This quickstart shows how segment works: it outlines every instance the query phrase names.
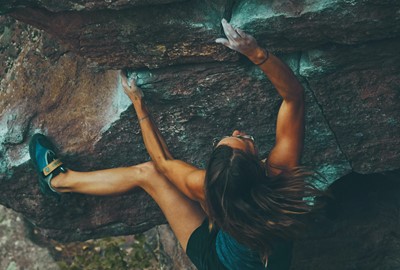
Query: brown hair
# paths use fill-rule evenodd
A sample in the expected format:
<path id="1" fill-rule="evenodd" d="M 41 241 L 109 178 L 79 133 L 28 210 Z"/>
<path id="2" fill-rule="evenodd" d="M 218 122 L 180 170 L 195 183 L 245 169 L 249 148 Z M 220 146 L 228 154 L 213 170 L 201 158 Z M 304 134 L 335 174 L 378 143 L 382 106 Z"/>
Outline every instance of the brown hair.
<path id="1" fill-rule="evenodd" d="M 221 145 L 214 149 L 208 164 L 206 172 L 205 193 L 205 204 L 211 224 L 215 224 L 229 234 L 239 242 L 259 252 L 263 256 L 270 254 L 273 248 L 272 244 L 277 237 L 289 239 L 297 235 L 303 225 L 296 217 L 310 212 L 314 207 L 314 197 L 322 193 L 306 179 L 315 175 L 299 167 L 291 169 L 281 168 L 282 173 L 272 177 L 267 176 L 265 168 L 256 156 L 225 145 Z"/>

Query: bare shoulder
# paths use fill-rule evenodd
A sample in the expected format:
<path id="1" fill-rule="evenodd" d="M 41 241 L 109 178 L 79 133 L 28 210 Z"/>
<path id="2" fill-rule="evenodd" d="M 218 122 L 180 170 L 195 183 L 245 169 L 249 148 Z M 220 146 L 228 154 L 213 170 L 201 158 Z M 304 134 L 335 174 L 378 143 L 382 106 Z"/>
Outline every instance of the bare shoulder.
<path id="1" fill-rule="evenodd" d="M 187 180 L 188 186 L 189 189 L 192 194 L 194 199 L 199 202 L 203 204 L 205 197 L 204 187 L 205 183 L 205 177 L 206 171 L 204 170 L 199 169 L 199 170 L 194 171 L 189 175 Z"/>
<path id="2" fill-rule="evenodd" d="M 279 167 L 271 163 L 268 158 L 266 158 L 262 160 L 261 159 L 262 167 L 263 165 L 266 171 L 267 175 L 268 176 L 272 177 L 278 175 L 283 171 Z"/>

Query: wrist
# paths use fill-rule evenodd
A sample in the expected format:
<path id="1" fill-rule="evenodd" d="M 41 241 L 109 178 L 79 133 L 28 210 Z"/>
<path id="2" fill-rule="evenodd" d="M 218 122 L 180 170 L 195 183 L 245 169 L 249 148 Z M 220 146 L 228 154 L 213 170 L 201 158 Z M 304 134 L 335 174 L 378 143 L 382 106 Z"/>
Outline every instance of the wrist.
<path id="1" fill-rule="evenodd" d="M 144 116 L 139 118 L 138 121 L 140 123 L 145 120 L 148 119 L 149 119 L 149 115 L 147 114 L 145 115 Z"/>
<path id="2" fill-rule="evenodd" d="M 258 65 L 266 61 L 267 58 L 268 60 L 269 55 L 268 51 L 263 49 L 264 48 L 258 47 L 252 52 L 252 54 L 248 56 L 249 60 L 250 60 L 254 63 Z"/>
<path id="3" fill-rule="evenodd" d="M 133 102 L 134 108 L 138 118 L 139 119 L 143 118 L 149 115 L 149 113 L 145 104 L 142 100 L 138 100 L 138 101 Z"/>
<path id="4" fill-rule="evenodd" d="M 128 95 L 131 100 L 133 103 L 137 103 L 142 104 L 143 102 L 142 96 L 135 94 L 131 93 Z"/>

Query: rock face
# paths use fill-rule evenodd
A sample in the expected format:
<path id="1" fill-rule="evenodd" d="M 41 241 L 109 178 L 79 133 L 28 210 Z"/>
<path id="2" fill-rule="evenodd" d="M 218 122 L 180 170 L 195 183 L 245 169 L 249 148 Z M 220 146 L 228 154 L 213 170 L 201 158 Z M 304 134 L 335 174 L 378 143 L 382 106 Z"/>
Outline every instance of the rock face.
<path id="1" fill-rule="evenodd" d="M 324 213 L 313 217 L 307 236 L 295 242 L 294 249 L 294 255 L 292 263 L 292 270 L 324 269 L 328 270 L 341 269 L 399 269 L 400 263 L 398 259 L 399 249 L 399 239 L 398 235 L 399 219 L 398 220 L 400 198 L 398 194 L 400 190 L 400 171 L 383 174 L 379 173 L 367 175 L 352 173 L 336 182 L 329 188 L 335 199 L 327 202 Z"/>
<path id="2" fill-rule="evenodd" d="M 86 11 L 53 13 L 46 10 L 28 8 L 15 10 L 11 13 L 13 17 L 43 29 L 67 43 L 69 49 L 91 60 L 102 69 L 141 68 L 146 67 L 153 68 L 188 63 L 209 62 L 215 60 L 225 60 L 230 54 L 226 50 L 214 42 L 215 37 L 220 35 L 220 20 L 224 15 L 227 2 L 222 0 L 214 1 L 207 1 L 197 0 L 171 5 L 148 6 L 119 10 L 99 10 L 88 13 Z"/>
<path id="3" fill-rule="evenodd" d="M 126 8 L 133 8 L 139 6 L 157 5 L 184 1 L 186 0 L 109 0 L 105 1 L 101 0 L 94 0 L 92 1 L 82 0 L 28 0 L 24 1 L 16 0 L 8 0 L 7 3 L 1 3 L 0 7 L 4 14 L 15 8 L 30 7 L 41 7 L 53 12 L 68 11 L 94 10 L 109 9 L 114 9 L 118 10 Z"/>
<path id="4" fill-rule="evenodd" d="M 263 158 L 274 145 L 275 119 L 280 100 L 273 87 L 259 69 L 242 57 L 213 42 L 222 34 L 220 19 L 224 16 L 235 25 L 254 35 L 261 45 L 279 54 L 293 69 L 307 91 L 306 140 L 303 163 L 322 173 L 330 183 L 351 171 L 362 173 L 380 172 L 400 168 L 400 124 L 399 91 L 400 3 L 393 1 L 362 0 L 346 1 L 200 1 L 31 1 L 21 4 L 19 0 L 0 4 L 1 9 L 8 16 L 0 16 L 0 113 L 0 203 L 21 212 L 47 235 L 61 241 L 139 232 L 166 221 L 156 205 L 141 189 L 119 197 L 101 198 L 73 194 L 65 195 L 59 200 L 43 197 L 38 191 L 35 172 L 28 162 L 27 147 L 30 135 L 39 131 L 49 135 L 57 142 L 65 160 L 71 168 L 83 171 L 137 164 L 148 160 L 134 113 L 122 91 L 117 70 L 125 67 L 137 72 L 149 106 L 174 155 L 179 158 L 203 167 L 211 150 L 212 138 L 225 135 L 235 129 L 242 129 L 255 136 Z"/>
<path id="5" fill-rule="evenodd" d="M 11 210 L 0 205 L 0 254 L 1 258 L 0 265 L 0 269 L 10 270 L 35 269 L 59 270 L 60 269 L 51 257 L 48 250 L 45 248 L 37 246 L 25 237 L 26 232 L 23 220 L 20 216 Z"/>

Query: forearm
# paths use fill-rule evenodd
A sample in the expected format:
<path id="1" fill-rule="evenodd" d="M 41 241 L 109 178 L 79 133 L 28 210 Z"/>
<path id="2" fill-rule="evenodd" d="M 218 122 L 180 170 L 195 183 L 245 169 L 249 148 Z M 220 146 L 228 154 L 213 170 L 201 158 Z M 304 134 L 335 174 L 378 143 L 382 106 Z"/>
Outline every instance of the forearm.
<path id="1" fill-rule="evenodd" d="M 183 193 L 190 198 L 199 202 L 204 201 L 204 183 L 205 171 L 197 168 L 196 167 L 182 161 L 173 159 L 168 150 L 164 140 L 152 120 L 149 112 L 142 98 L 134 95 L 130 96 L 130 98 L 133 103 L 139 122 L 142 132 L 144 143 L 156 169 L 170 181 Z"/>
<path id="2" fill-rule="evenodd" d="M 163 165 L 167 159 L 172 159 L 172 156 L 168 150 L 165 142 L 159 131 L 154 124 L 150 116 L 150 114 L 142 98 L 131 97 L 132 102 L 134 106 L 138 119 L 142 132 L 143 141 L 148 152 L 155 165 L 158 170 L 163 170 Z"/>
<path id="3" fill-rule="evenodd" d="M 172 155 L 169 150 L 164 138 L 160 132 L 159 130 L 154 123 L 154 122 L 151 118 L 150 120 L 152 127 L 153 131 L 156 132 L 157 136 L 162 147 L 165 155 L 167 159 L 171 160 L 174 159 Z"/>
<path id="4" fill-rule="evenodd" d="M 153 120 L 149 114 L 149 123 L 150 121 L 152 131 L 155 132 L 160 143 L 166 158 L 167 159 L 172 160 L 170 159 L 174 159 L 171 153 L 170 153 L 167 145 L 164 138 L 159 130 L 155 124 Z"/>
<path id="5" fill-rule="evenodd" d="M 282 61 L 277 57 L 271 53 L 268 53 L 259 47 L 252 55 L 248 57 L 252 62 L 256 64 L 260 63 L 268 57 L 268 60 L 263 63 L 259 66 L 263 71 L 275 87 L 282 98 L 287 101 L 296 100 L 303 100 L 303 93 L 304 91 L 302 86 L 290 68 Z"/>

